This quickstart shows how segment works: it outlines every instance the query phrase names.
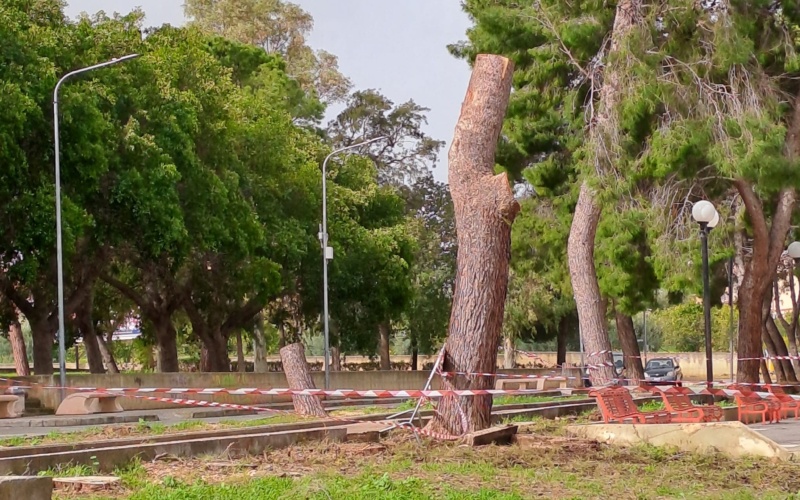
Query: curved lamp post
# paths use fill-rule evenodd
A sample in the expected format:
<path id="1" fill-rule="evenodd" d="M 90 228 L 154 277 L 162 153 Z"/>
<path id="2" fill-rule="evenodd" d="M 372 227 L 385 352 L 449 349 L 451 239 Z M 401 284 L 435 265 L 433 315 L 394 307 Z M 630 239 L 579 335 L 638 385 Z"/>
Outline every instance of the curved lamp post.
<path id="1" fill-rule="evenodd" d="M 712 203 L 705 200 L 696 202 L 692 210 L 692 217 L 700 226 L 700 230 L 702 253 L 702 268 L 703 290 L 705 341 L 706 352 L 707 388 L 711 389 L 713 380 L 712 347 L 710 310 L 709 260 L 708 257 L 708 233 L 712 229 L 719 223 L 719 215 Z"/>
<path id="2" fill-rule="evenodd" d="M 362 146 L 386 138 L 386 135 L 341 148 L 333 151 L 324 159 L 322 169 L 322 222 L 318 236 L 321 244 L 323 261 L 323 311 L 324 333 L 324 387 L 327 391 L 330 387 L 330 369 L 329 360 L 330 356 L 329 333 L 328 287 L 328 261 L 333 259 L 333 248 L 328 246 L 327 219 L 327 187 L 326 182 L 327 164 L 330 158 L 342 152 Z"/>
<path id="3" fill-rule="evenodd" d="M 58 98 L 60 88 L 65 81 L 74 76 L 136 58 L 140 54 L 131 54 L 119 58 L 115 58 L 109 61 L 72 71 L 63 76 L 56 84 L 53 97 L 54 121 L 55 176 L 56 218 L 57 268 L 58 320 L 59 364 L 61 395 L 61 399 L 64 399 L 66 383 L 65 349 L 64 305 L 63 272 L 62 229 L 61 216 L 61 201 L 59 123 L 59 103 Z"/>

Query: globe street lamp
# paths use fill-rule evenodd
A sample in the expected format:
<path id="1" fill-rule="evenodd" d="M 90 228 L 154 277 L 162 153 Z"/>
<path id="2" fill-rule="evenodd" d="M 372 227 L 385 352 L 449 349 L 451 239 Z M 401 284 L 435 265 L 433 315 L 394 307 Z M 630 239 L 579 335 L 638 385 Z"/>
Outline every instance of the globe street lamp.
<path id="1" fill-rule="evenodd" d="M 323 312 L 324 334 L 324 387 L 326 390 L 330 389 L 330 362 L 329 323 L 328 290 L 328 261 L 333 259 L 333 248 L 328 246 L 327 217 L 327 185 L 326 181 L 327 171 L 327 164 L 330 158 L 342 152 L 352 149 L 387 138 L 386 136 L 381 136 L 337 149 L 332 152 L 324 159 L 322 167 L 322 222 L 318 236 L 321 243 L 323 263 Z"/>
<path id="2" fill-rule="evenodd" d="M 708 243 L 707 239 L 709 231 L 715 227 L 719 221 L 719 216 L 713 204 L 705 200 L 701 200 L 695 204 L 692 210 L 692 217 L 700 226 L 700 230 L 702 253 L 702 268 L 703 290 L 705 341 L 706 353 L 707 385 L 709 389 L 712 387 L 713 378 L 712 347 L 710 305 L 709 267 L 708 250 Z"/>
<path id="3" fill-rule="evenodd" d="M 59 122 L 59 103 L 58 98 L 60 88 L 65 81 L 74 76 L 94 70 L 126 61 L 139 57 L 139 54 L 131 54 L 91 66 L 72 71 L 63 76 L 56 84 L 53 96 L 54 122 L 55 175 L 56 219 L 57 271 L 58 317 L 59 366 L 61 393 L 62 400 L 64 399 L 66 383 L 65 352 L 64 302 L 63 275 L 62 227 L 61 218 L 61 193 L 60 170 L 60 154 L 59 141 L 60 137 Z"/>

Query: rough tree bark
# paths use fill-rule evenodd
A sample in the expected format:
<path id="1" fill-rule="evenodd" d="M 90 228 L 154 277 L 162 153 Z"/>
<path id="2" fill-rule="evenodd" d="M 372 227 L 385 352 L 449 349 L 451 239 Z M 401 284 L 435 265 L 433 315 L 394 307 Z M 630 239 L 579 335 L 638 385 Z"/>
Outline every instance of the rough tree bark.
<path id="1" fill-rule="evenodd" d="M 503 369 L 511 369 L 515 368 L 515 357 L 514 342 L 513 338 L 509 336 L 505 336 L 503 339 L 504 347 L 504 354 Z"/>
<path id="2" fill-rule="evenodd" d="M 107 373 L 118 374 L 119 370 L 111 349 L 109 345 L 112 341 L 113 332 L 110 332 L 108 341 L 105 340 L 102 335 L 97 335 L 97 342 Z"/>
<path id="3" fill-rule="evenodd" d="M 284 372 L 290 389 L 298 390 L 305 389 L 314 389 L 315 385 L 312 378 L 310 369 L 307 363 L 303 343 L 297 342 L 285 346 L 279 350 Z M 327 415 L 319 398 L 315 396 L 307 396 L 299 395 L 293 397 L 294 410 L 299 414 L 311 416 L 326 417 Z"/>
<path id="4" fill-rule="evenodd" d="M 793 358 L 791 362 L 795 374 L 800 374 L 800 359 L 798 359 L 797 336 L 797 316 L 798 306 L 797 295 L 794 286 L 794 266 L 792 262 L 789 269 L 788 282 L 790 295 L 792 306 L 792 312 L 791 321 L 786 320 L 780 307 L 780 294 L 778 286 L 778 281 L 776 278 L 773 283 L 773 296 L 775 303 L 775 308 L 777 316 L 785 332 L 788 339 L 788 349 L 790 354 Z"/>
<path id="5" fill-rule="evenodd" d="M 603 353 L 588 357 L 586 363 L 593 366 L 602 363 L 614 364 L 606 322 L 605 307 L 601 298 L 594 259 L 595 237 L 602 209 L 598 193 L 585 179 L 581 186 L 567 245 L 568 262 L 573 292 L 575 298 L 585 350 L 589 353 Z M 596 174 L 601 178 L 613 165 L 615 159 L 611 156 L 617 149 L 613 143 L 620 133 L 613 117 L 620 100 L 621 88 L 619 69 L 607 64 L 604 72 L 597 109 L 590 124 L 589 139 L 594 145 L 595 166 Z M 608 56 L 619 53 L 623 39 L 630 34 L 641 18 L 641 0 L 620 0 L 617 4 Z M 613 366 L 601 366 L 589 371 L 591 382 L 596 386 L 607 383 L 615 378 Z"/>
<path id="6" fill-rule="evenodd" d="M 789 352 L 783 337 L 780 332 L 771 315 L 772 291 L 770 287 L 765 297 L 762 309 L 762 316 L 764 319 L 764 332 L 769 338 L 775 354 L 769 354 L 772 356 L 788 356 Z M 776 367 L 776 374 L 779 374 L 779 382 L 797 382 L 797 378 L 790 360 L 774 360 Z M 778 364 L 780 367 L 780 374 L 777 369 Z"/>
<path id="7" fill-rule="evenodd" d="M 179 372 L 179 362 L 177 350 L 177 333 L 171 319 L 170 315 L 151 315 L 148 317 L 154 329 L 157 343 L 157 368 L 160 373 Z"/>
<path id="8" fill-rule="evenodd" d="M 8 331 L 9 339 L 11 345 L 15 368 L 15 371 L 18 376 L 31 376 L 30 368 L 27 356 L 27 351 L 21 326 L 18 320 L 14 319 L 10 323 Z"/>
<path id="9" fill-rule="evenodd" d="M 246 363 L 245 359 L 243 343 L 242 330 L 238 329 L 236 334 L 237 348 L 237 371 L 242 373 L 246 372 Z"/>
<path id="10" fill-rule="evenodd" d="M 390 346 L 391 324 L 387 321 L 379 323 L 379 343 L 380 365 L 380 370 L 391 370 Z"/>
<path id="11" fill-rule="evenodd" d="M 736 179 L 734 183 L 744 203 L 752 228 L 752 257 L 746 262 L 743 279 L 738 293 L 739 303 L 738 366 L 736 381 L 746 383 L 758 383 L 759 363 L 758 358 L 762 356 L 761 351 L 764 323 L 763 305 L 771 286 L 790 226 L 792 213 L 795 203 L 795 189 L 783 189 L 778 196 L 778 202 L 772 220 L 772 225 L 769 230 L 761 201 L 750 183 L 743 179 Z M 757 358 L 747 360 L 742 358 Z"/>
<path id="12" fill-rule="evenodd" d="M 253 332 L 254 354 L 255 358 L 254 365 L 254 373 L 266 373 L 268 369 L 266 358 L 266 341 L 264 333 L 264 313 L 262 312 L 257 315 L 255 319 L 255 324 L 253 328 Z"/>
<path id="13" fill-rule="evenodd" d="M 566 363 L 567 343 L 567 339 L 569 332 L 569 320 L 567 316 L 565 316 L 560 319 L 558 328 L 557 341 L 557 366 L 564 366 Z"/>
<path id="14" fill-rule="evenodd" d="M 766 219 L 761 202 L 750 183 L 744 179 L 735 179 L 734 184 L 745 205 L 747 215 L 751 223 L 753 237 L 751 258 L 746 265 L 742 284 L 739 294 L 739 321 L 737 382 L 758 383 L 759 360 L 742 361 L 742 358 L 755 358 L 760 357 L 762 313 L 762 303 L 776 273 L 778 263 L 783 252 L 787 234 L 790 228 L 791 218 L 796 202 L 796 190 L 791 186 L 783 188 L 778 195 L 778 202 L 772 216 L 772 226 L 768 230 Z M 794 161 L 800 157 L 800 91 L 794 98 L 792 115 L 789 117 L 784 147 L 784 154 L 788 160 Z"/>
<path id="15" fill-rule="evenodd" d="M 765 360 L 761 359 L 759 363 L 760 370 L 763 380 L 764 384 L 773 384 L 769 371 L 768 366 Z"/>
<path id="16" fill-rule="evenodd" d="M 82 338 L 85 349 L 90 372 L 93 374 L 100 374 L 105 373 L 102 357 L 97 341 L 97 337 L 95 329 L 95 323 L 93 319 L 93 294 L 91 291 L 77 309 L 75 315 L 75 324 Z"/>
<path id="17" fill-rule="evenodd" d="M 634 327 L 632 317 L 628 315 L 615 311 L 615 318 L 619 340 L 622 348 L 624 359 L 624 366 L 627 374 L 627 378 L 638 380 L 644 380 L 644 371 L 642 363 L 641 355 Z"/>
<path id="18" fill-rule="evenodd" d="M 449 153 L 449 183 L 454 204 L 458 247 L 456 280 L 443 368 L 446 371 L 494 373 L 502 326 L 509 270 L 511 226 L 520 208 L 514 197 L 505 174 L 494 175 L 495 152 L 509 98 L 514 64 L 503 56 L 481 54 L 477 56 Z M 428 425 L 434 430 L 455 435 L 487 428 L 490 424 L 491 395 L 459 398 L 446 397 L 441 400 L 438 413 Z M 457 376 L 451 383 L 457 389 L 490 389 L 493 383 L 491 378 Z M 466 420 L 466 430 L 462 425 L 462 410 Z"/>
<path id="19" fill-rule="evenodd" d="M 331 367 L 330 367 L 332 371 L 342 371 L 341 358 L 341 352 L 339 346 L 331 346 L 330 351 L 331 349 Z"/>

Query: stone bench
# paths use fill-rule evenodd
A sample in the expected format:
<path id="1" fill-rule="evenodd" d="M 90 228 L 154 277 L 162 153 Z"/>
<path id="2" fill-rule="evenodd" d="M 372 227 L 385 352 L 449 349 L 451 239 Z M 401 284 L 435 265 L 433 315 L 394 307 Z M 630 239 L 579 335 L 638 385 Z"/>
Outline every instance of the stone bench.
<path id="1" fill-rule="evenodd" d="M 56 415 L 84 415 L 102 413 L 109 413 L 122 412 L 123 410 L 118 401 L 118 395 L 99 392 L 79 392 L 67 396 L 61 403 L 56 411 Z"/>
<path id="2" fill-rule="evenodd" d="M 24 408 L 20 408 L 19 405 L 20 397 L 15 395 L 0 395 L 0 418 L 19 418 L 24 410 Z"/>
<path id="3" fill-rule="evenodd" d="M 501 390 L 507 389 L 512 390 L 527 390 L 534 386 L 536 390 L 542 391 L 546 389 L 548 382 L 554 383 L 558 382 L 558 388 L 562 389 L 567 388 L 568 379 L 565 377 L 559 377 L 557 378 L 510 378 L 497 380 L 496 385 L 496 389 Z M 506 386 L 511 386 L 510 388 Z"/>

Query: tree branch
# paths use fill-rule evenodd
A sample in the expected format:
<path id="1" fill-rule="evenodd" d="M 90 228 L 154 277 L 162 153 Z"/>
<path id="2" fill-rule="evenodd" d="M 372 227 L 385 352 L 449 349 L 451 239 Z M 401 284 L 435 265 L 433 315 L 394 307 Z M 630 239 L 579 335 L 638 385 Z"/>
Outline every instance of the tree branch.
<path id="1" fill-rule="evenodd" d="M 143 295 L 139 293 L 132 287 L 118 280 L 105 272 L 104 272 L 100 274 L 100 279 L 101 279 L 116 289 L 139 307 L 145 314 L 152 315 L 153 309 L 151 305 L 144 300 Z"/>

